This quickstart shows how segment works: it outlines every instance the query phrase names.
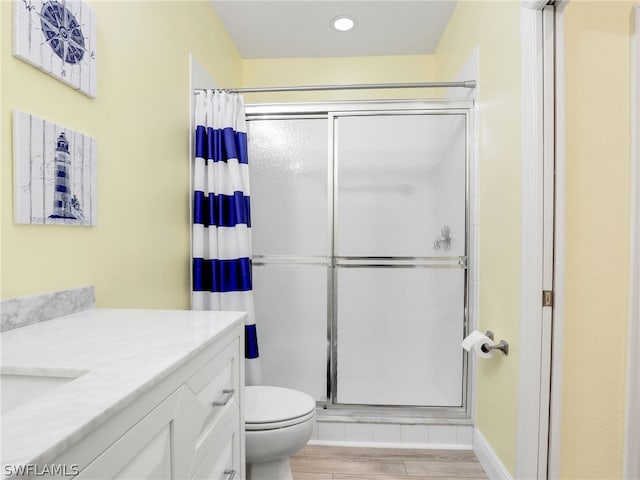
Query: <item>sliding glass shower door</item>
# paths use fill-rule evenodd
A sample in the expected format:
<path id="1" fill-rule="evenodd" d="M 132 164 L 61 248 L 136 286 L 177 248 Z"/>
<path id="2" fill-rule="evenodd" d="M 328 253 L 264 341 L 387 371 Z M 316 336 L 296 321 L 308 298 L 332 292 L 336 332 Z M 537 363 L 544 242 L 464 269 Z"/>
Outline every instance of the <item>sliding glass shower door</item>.
<path id="1" fill-rule="evenodd" d="M 467 301 L 467 204 L 468 110 L 459 108 L 371 108 L 367 106 L 299 112 L 250 114 L 248 125 L 251 172 L 254 267 L 254 292 L 265 383 L 303 390 L 329 406 L 465 407 L 465 362 L 460 343 L 465 334 Z"/>
<path id="2" fill-rule="evenodd" d="M 464 331 L 466 231 L 466 119 L 464 115 L 426 114 L 378 114 L 344 115 L 334 117 L 336 182 L 335 187 L 335 326 L 337 347 L 334 358 L 336 373 L 336 402 L 344 404 L 427 406 L 460 406 L 462 402 L 463 355 L 460 344 Z"/>

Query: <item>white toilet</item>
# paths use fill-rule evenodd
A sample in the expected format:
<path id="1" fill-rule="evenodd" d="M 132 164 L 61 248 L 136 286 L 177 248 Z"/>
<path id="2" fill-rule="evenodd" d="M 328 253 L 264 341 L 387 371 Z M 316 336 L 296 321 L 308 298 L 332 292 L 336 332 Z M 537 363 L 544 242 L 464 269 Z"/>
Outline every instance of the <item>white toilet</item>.
<path id="1" fill-rule="evenodd" d="M 316 414 L 316 404 L 313 398 L 304 393 L 291 389 L 269 386 L 246 386 L 245 391 L 245 417 L 247 480 L 292 480 L 289 457 L 307 444 L 312 435 Z"/>

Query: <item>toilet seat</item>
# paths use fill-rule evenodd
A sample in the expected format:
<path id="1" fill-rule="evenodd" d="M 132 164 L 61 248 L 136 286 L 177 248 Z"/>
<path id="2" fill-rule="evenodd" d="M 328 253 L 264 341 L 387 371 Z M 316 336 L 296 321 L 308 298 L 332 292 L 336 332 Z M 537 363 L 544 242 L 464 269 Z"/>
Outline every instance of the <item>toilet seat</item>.
<path id="1" fill-rule="evenodd" d="M 305 393 L 281 387 L 265 386 L 247 386 L 245 390 L 245 430 L 254 431 L 269 430 L 283 428 L 302 423 L 314 418 L 316 405 L 314 399 Z"/>
<path id="2" fill-rule="evenodd" d="M 303 423 L 315 417 L 315 410 L 304 416 L 286 420 L 280 422 L 260 423 L 253 423 L 245 422 L 245 431 L 258 431 L 271 430 L 283 428 Z"/>

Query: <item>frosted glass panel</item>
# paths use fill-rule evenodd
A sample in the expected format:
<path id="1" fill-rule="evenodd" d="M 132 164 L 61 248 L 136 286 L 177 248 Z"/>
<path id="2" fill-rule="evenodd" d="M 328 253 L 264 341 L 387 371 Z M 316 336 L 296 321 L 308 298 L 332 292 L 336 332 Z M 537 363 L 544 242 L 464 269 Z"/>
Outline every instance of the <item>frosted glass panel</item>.
<path id="1" fill-rule="evenodd" d="M 322 119 L 290 120 L 253 120 L 248 123 L 248 140 L 250 169 L 253 251 L 256 255 L 327 255 L 327 166 L 328 160 L 327 131 L 327 121 Z"/>
<path id="2" fill-rule="evenodd" d="M 430 115 L 351 116 L 337 118 L 338 198 L 338 235 L 337 254 L 348 256 L 462 256 L 465 252 L 465 117 L 461 115 Z"/>
<path id="3" fill-rule="evenodd" d="M 318 400 L 326 400 L 327 350 L 327 268 L 323 266 L 271 266 L 254 266 L 253 271 L 255 304 L 257 319 L 260 354 L 264 384 L 292 388 L 305 392 Z"/>
<path id="4" fill-rule="evenodd" d="M 464 273 L 462 269 L 344 268 L 338 270 L 338 303 L 337 398 L 339 403 L 356 404 L 430 406 L 462 406 L 463 353 L 460 344 L 463 338 L 464 298 Z"/>

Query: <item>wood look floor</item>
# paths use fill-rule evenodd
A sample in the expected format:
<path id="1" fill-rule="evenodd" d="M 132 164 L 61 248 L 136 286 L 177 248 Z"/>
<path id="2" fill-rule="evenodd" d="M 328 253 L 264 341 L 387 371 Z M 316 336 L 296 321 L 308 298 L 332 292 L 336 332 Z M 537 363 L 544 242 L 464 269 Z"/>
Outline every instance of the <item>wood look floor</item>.
<path id="1" fill-rule="evenodd" d="M 294 480 L 454 480 L 458 479 L 471 480 L 488 479 L 473 451 L 467 450 L 430 450 L 408 449 L 367 448 L 316 446 L 308 445 L 290 459 Z"/>

